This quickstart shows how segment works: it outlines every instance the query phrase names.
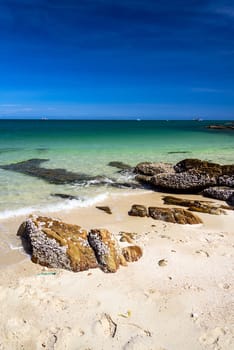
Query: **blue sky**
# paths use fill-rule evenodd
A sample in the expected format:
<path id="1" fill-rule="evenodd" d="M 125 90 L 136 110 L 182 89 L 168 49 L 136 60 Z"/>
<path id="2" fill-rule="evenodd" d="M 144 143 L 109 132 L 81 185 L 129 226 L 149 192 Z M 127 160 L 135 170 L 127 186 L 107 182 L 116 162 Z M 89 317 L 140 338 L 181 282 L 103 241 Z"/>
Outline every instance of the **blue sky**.
<path id="1" fill-rule="evenodd" d="M 163 0 L 159 1 L 153 0 L 0 0 L 0 117 L 68 117 L 114 117 L 177 118 L 192 118 L 198 116 L 211 119 L 234 119 L 234 2 L 226 0 Z"/>

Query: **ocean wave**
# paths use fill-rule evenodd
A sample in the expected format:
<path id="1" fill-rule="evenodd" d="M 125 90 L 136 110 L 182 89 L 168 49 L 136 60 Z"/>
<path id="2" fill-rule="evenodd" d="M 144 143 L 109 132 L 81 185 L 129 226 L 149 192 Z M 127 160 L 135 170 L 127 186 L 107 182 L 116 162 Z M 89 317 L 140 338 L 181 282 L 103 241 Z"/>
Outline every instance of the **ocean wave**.
<path id="1" fill-rule="evenodd" d="M 70 210 L 74 208 L 82 208 L 89 207 L 104 200 L 109 196 L 108 192 L 104 193 L 103 193 L 91 198 L 76 199 L 68 200 L 63 201 L 55 204 L 51 204 L 46 206 L 40 207 L 41 206 L 35 207 L 26 207 L 13 210 L 7 210 L 0 212 L 0 219 L 9 219 L 13 217 L 24 216 L 25 216 L 38 212 L 45 214 L 65 210 Z"/>

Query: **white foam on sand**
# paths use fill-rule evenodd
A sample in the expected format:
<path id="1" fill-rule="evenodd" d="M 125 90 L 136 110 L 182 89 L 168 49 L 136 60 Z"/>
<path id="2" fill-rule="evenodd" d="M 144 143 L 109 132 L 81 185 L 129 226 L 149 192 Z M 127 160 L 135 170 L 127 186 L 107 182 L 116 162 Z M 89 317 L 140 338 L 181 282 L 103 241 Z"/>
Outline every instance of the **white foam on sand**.
<path id="1" fill-rule="evenodd" d="M 37 206 L 33 207 L 27 207 L 21 208 L 14 210 L 7 210 L 0 212 L 0 219 L 9 219 L 13 217 L 24 216 L 26 216 L 36 212 L 47 213 L 51 213 L 66 210 L 70 210 L 76 208 L 84 208 L 92 206 L 104 200 L 108 197 L 109 193 L 105 191 L 105 193 L 97 195 L 97 196 L 91 198 L 75 199 L 62 201 L 58 203 L 54 204 L 49 204 L 51 205 L 41 207 Z"/>

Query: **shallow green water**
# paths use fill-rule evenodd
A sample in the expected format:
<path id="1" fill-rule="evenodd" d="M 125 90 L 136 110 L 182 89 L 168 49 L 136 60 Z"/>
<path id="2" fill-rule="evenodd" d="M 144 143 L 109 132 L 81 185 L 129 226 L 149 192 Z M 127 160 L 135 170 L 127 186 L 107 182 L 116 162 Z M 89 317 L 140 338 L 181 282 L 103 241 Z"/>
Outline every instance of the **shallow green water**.
<path id="1" fill-rule="evenodd" d="M 49 160 L 43 164 L 43 167 L 54 168 L 64 168 L 68 170 L 93 175 L 104 175 L 118 178 L 120 176 L 115 169 L 108 166 L 108 162 L 115 160 L 122 161 L 129 164 L 134 165 L 141 161 L 159 161 L 175 163 L 181 159 L 194 157 L 224 163 L 233 163 L 234 137 L 234 131 L 209 130 L 205 127 L 213 122 L 178 121 L 53 121 L 28 121 L 0 120 L 0 165 L 27 160 L 33 158 L 44 158 Z M 104 196 L 106 192 L 115 191 L 109 188 L 97 186 L 57 185 L 47 183 L 40 179 L 17 173 L 0 169 L 0 218 L 6 217 L 33 209 L 46 207 L 52 210 L 55 206 L 59 208 L 64 206 L 80 205 L 49 196 L 53 193 L 67 193 L 83 197 L 82 204 L 89 203 L 98 196 Z"/>

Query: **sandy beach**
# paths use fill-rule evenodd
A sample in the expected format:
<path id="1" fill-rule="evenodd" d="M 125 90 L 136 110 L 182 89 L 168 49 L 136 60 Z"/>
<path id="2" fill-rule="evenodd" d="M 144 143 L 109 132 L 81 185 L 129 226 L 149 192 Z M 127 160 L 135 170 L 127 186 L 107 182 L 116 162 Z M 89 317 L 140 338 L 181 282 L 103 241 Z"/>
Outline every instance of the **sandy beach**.
<path id="1" fill-rule="evenodd" d="M 184 349 L 197 350 L 207 349 L 230 350 L 234 344 L 234 279 L 233 274 L 234 214 L 231 210 L 225 215 L 199 214 L 204 224 L 194 225 L 182 225 L 162 222 L 151 218 L 129 217 L 128 212 L 132 204 L 155 205 L 163 206 L 160 193 L 138 191 L 126 193 L 124 196 L 112 195 L 99 205 L 108 205 L 114 214 L 110 215 L 94 207 L 79 208 L 66 212 L 60 212 L 49 215 L 69 223 L 77 224 L 87 229 L 105 227 L 117 236 L 122 231 L 136 233 L 136 243 L 143 248 L 143 257 L 135 263 L 129 263 L 127 267 L 122 267 L 114 274 L 105 274 L 99 268 L 77 273 L 64 270 L 49 269 L 35 264 L 23 253 L 22 249 L 8 250 L 1 254 L 0 285 L 1 312 L 0 317 L 0 350 L 21 349 L 59 349 L 78 350 L 99 349 L 180 350 Z M 17 217 L 10 220 L 1 220 L 1 227 L 5 227 L 11 234 L 12 244 L 20 245 L 19 239 L 15 236 L 19 225 L 25 218 Z M 182 198 L 200 198 L 199 196 L 181 195 Z"/>

